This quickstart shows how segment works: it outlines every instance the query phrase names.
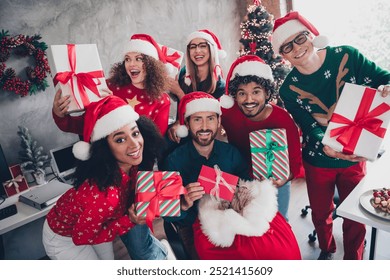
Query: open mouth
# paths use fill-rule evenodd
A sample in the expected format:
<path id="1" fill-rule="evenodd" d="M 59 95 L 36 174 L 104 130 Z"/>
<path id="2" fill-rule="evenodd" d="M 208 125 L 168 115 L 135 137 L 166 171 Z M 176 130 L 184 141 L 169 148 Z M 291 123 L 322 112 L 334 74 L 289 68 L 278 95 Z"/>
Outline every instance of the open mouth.
<path id="1" fill-rule="evenodd" d="M 139 149 L 131 153 L 129 153 L 126 155 L 134 158 L 138 158 L 141 154 L 141 149 Z"/>
<path id="2" fill-rule="evenodd" d="M 204 55 L 197 55 L 193 57 L 196 59 L 194 60 L 198 61 L 203 59 L 204 57 Z"/>
<path id="3" fill-rule="evenodd" d="M 248 104 L 243 104 L 243 107 L 247 109 L 253 109 L 257 107 L 259 105 L 256 103 L 252 103 Z"/>
<path id="4" fill-rule="evenodd" d="M 135 70 L 130 70 L 130 75 L 132 78 L 136 78 L 140 73 L 142 71 L 138 70 L 133 69 Z"/>
<path id="5" fill-rule="evenodd" d="M 307 50 L 304 51 L 300 53 L 293 58 L 298 59 L 302 57 L 306 54 Z"/>

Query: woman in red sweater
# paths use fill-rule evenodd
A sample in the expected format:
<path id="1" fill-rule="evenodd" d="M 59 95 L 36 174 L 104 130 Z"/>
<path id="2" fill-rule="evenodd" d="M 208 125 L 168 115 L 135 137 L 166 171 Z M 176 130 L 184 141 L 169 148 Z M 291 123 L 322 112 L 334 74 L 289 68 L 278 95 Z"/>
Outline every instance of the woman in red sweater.
<path id="1" fill-rule="evenodd" d="M 138 167 L 148 169 L 152 168 L 155 158 L 159 156 L 158 144 L 162 141 L 162 137 L 153 123 L 147 118 L 139 116 L 128 104 L 118 97 L 111 95 L 99 101 L 91 103 L 86 109 L 85 116 L 85 123 L 83 137 L 86 142 L 80 141 L 74 145 L 73 150 L 75 157 L 81 160 L 76 169 L 74 187 L 65 193 L 47 215 L 43 230 L 43 242 L 47 255 L 52 259 L 114 259 L 112 241 L 118 236 L 123 236 L 124 240 L 129 239 L 127 235 L 134 231 L 138 231 L 137 238 L 133 243 L 124 242 L 132 258 L 153 259 L 166 259 L 166 250 L 157 239 L 153 237 L 145 224 L 145 219 L 136 216 L 134 205 L 134 191 Z M 135 255 L 131 254 L 135 250 Z"/>
<path id="2" fill-rule="evenodd" d="M 163 136 L 167 132 L 170 104 L 170 100 L 166 91 L 168 87 L 167 73 L 164 63 L 166 63 L 165 57 L 159 46 L 151 36 L 144 34 L 134 34 L 125 47 L 124 56 L 123 61 L 114 64 L 110 72 L 110 77 L 107 82 L 110 91 L 115 95 L 121 98 L 131 105 L 138 114 L 145 116 L 153 120 Z M 61 97 L 61 91 L 58 91 L 55 96 L 53 104 L 53 117 L 56 124 L 62 131 L 75 133 L 82 135 L 84 120 L 84 116 L 71 116 L 67 114 L 70 96 Z"/>

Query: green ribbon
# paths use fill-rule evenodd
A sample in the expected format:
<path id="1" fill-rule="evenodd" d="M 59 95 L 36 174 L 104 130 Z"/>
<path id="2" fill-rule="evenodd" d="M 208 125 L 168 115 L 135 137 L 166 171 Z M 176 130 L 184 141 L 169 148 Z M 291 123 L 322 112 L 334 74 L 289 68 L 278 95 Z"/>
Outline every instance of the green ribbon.
<path id="1" fill-rule="evenodd" d="M 266 132 L 266 147 L 252 147 L 251 149 L 251 153 L 266 153 L 265 157 L 266 161 L 265 163 L 267 168 L 267 179 L 271 177 L 272 177 L 273 166 L 273 162 L 275 159 L 275 152 L 287 150 L 287 145 L 283 146 L 279 146 L 278 142 L 274 141 L 273 142 L 271 138 L 272 134 L 272 130 L 268 129 Z"/>

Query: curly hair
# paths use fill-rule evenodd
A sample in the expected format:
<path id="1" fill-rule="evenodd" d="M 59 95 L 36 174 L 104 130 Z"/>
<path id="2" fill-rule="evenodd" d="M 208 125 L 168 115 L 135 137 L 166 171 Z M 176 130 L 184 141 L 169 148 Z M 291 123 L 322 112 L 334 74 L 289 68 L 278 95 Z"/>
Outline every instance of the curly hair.
<path id="1" fill-rule="evenodd" d="M 261 77 L 253 75 L 239 76 L 237 73 L 234 78 L 229 82 L 228 91 L 229 95 L 233 97 L 235 100 L 237 93 L 238 89 L 241 84 L 245 85 L 254 82 L 264 88 L 267 93 L 269 95 L 265 102 L 268 102 L 277 98 L 276 84 L 268 79 L 265 79 Z"/>
<path id="2" fill-rule="evenodd" d="M 77 190 L 83 183 L 87 179 L 91 185 L 92 182 L 97 185 L 100 191 L 103 191 L 113 185 L 119 185 L 121 182 L 121 172 L 118 164 L 109 147 L 106 137 L 91 144 L 91 157 L 86 161 L 78 161 L 75 173 L 75 179 L 74 186 Z M 144 116 L 141 116 L 136 122 L 144 140 L 143 153 L 143 158 L 141 163 L 138 167 L 139 170 L 152 170 L 155 162 L 161 159 L 164 148 L 164 139 L 160 132 L 153 121 Z"/>
<path id="3" fill-rule="evenodd" d="M 144 82 L 145 91 L 148 93 L 151 100 L 158 100 L 163 92 L 167 91 L 168 87 L 167 72 L 165 65 L 160 61 L 153 58 L 147 55 L 142 54 L 143 61 L 146 74 Z M 110 74 L 108 81 L 114 85 L 119 86 L 123 86 L 131 84 L 131 79 L 127 73 L 125 67 L 125 60 L 114 64 L 111 69 Z"/>

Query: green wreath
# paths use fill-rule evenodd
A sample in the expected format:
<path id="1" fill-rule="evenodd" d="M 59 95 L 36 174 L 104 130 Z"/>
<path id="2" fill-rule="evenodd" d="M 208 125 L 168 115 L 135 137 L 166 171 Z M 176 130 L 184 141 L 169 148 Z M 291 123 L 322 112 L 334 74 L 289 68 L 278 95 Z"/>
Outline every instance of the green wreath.
<path id="1" fill-rule="evenodd" d="M 35 94 L 39 91 L 45 90 L 48 86 L 46 78 L 50 70 L 46 56 L 45 50 L 47 49 L 46 43 L 40 42 L 41 36 L 39 35 L 29 36 L 21 35 L 21 34 L 11 37 L 7 31 L 2 30 L 0 34 L 0 89 L 14 93 L 23 97 L 29 94 Z M 35 60 L 35 65 L 26 67 L 25 69 L 27 77 L 26 81 L 21 80 L 21 78 L 16 75 L 15 69 L 6 66 L 6 61 L 8 60 L 12 53 L 17 56 L 22 57 L 30 56 Z"/>

